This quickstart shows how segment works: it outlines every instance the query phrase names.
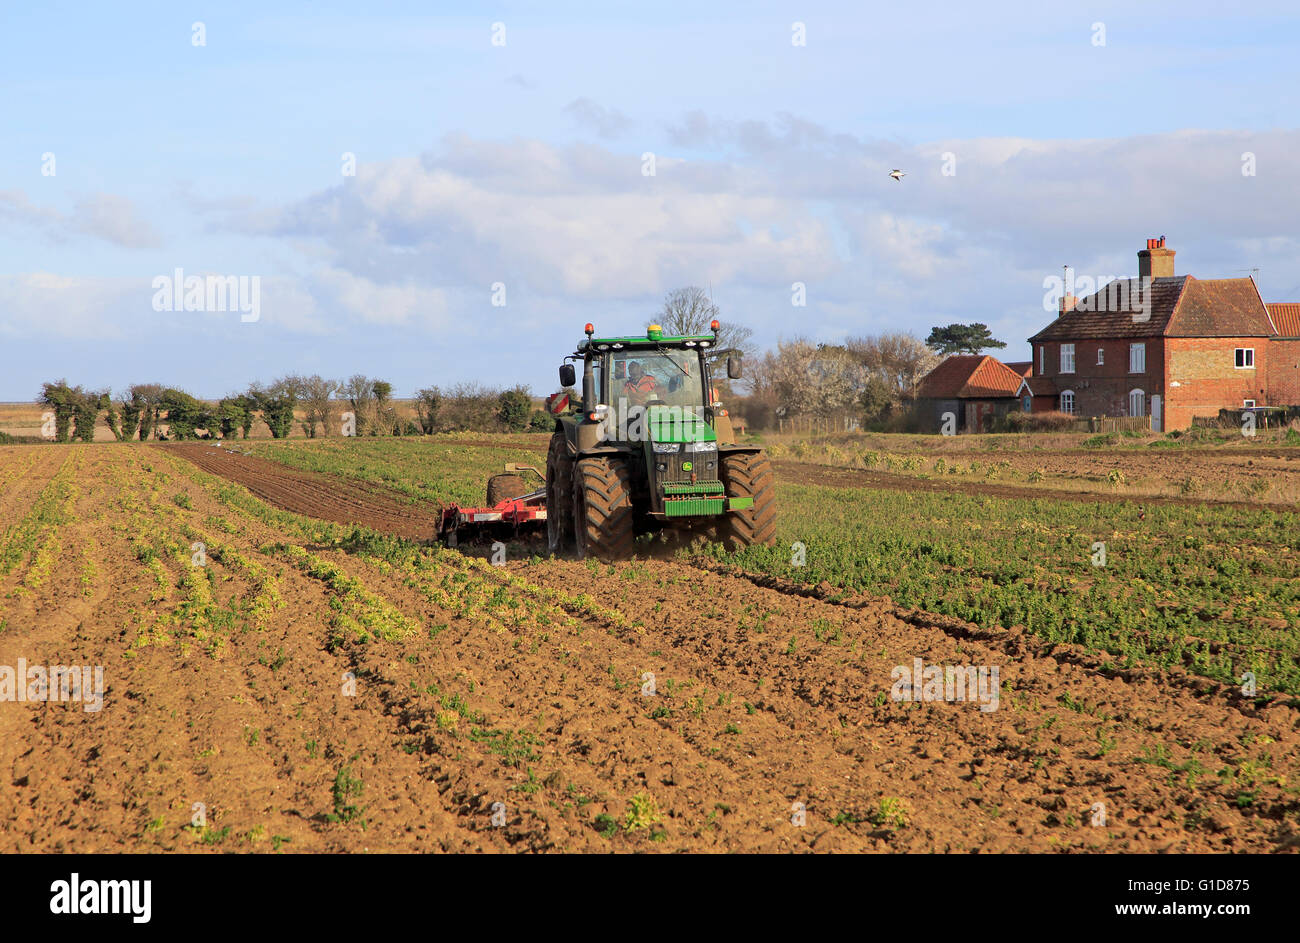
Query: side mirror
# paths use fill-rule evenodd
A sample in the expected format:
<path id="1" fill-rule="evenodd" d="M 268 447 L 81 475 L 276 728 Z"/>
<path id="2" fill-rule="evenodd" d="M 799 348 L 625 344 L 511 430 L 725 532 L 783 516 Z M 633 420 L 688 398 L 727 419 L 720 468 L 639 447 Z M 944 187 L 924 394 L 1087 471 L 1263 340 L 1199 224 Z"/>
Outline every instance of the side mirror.
<path id="1" fill-rule="evenodd" d="M 730 355 L 727 360 L 727 374 L 729 379 L 738 379 L 742 377 L 742 369 L 743 361 L 739 358 Z"/>
<path id="2" fill-rule="evenodd" d="M 576 375 L 574 366 L 570 363 L 564 363 L 559 368 L 559 375 L 560 385 L 567 388 L 572 387 L 576 384 Z"/>

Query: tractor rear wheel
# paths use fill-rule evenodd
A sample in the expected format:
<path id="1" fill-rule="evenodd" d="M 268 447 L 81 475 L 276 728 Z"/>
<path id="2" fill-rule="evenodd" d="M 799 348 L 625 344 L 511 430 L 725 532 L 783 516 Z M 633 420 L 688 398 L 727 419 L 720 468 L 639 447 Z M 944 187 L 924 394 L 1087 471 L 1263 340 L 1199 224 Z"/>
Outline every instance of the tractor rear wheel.
<path id="1" fill-rule="evenodd" d="M 574 517 L 578 558 L 594 557 L 606 561 L 626 559 L 632 555 L 634 534 L 634 515 L 631 497 L 630 472 L 625 462 L 614 456 L 595 456 L 577 461 L 574 478 Z"/>
<path id="2" fill-rule="evenodd" d="M 570 455 L 564 433 L 558 432 L 553 435 L 549 446 L 546 469 L 547 509 L 547 539 L 549 552 L 553 554 L 565 553 L 573 543 L 573 460 Z"/>
<path id="3" fill-rule="evenodd" d="M 775 478 L 767 457 L 760 453 L 732 453 L 721 456 L 719 476 L 728 498 L 741 497 L 753 497 L 753 504 L 748 510 L 728 511 L 719 519 L 718 536 L 728 551 L 735 551 L 751 545 L 775 546 L 776 534 Z"/>
<path id="4" fill-rule="evenodd" d="M 492 477 L 488 480 L 486 498 L 487 506 L 492 507 L 504 501 L 516 498 L 528 492 L 527 485 L 522 476 L 514 474 L 500 474 Z"/>

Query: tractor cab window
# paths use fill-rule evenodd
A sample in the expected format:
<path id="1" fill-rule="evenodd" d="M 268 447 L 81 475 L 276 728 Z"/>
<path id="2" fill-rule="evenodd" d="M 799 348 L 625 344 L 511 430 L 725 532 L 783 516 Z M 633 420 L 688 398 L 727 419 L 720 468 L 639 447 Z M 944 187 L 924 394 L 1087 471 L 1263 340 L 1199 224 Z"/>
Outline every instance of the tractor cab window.
<path id="1" fill-rule="evenodd" d="M 613 405 L 625 399 L 628 406 L 663 405 L 699 409 L 704 403 L 698 355 L 693 351 L 664 350 L 660 351 L 620 351 L 612 356 L 612 372 L 609 394 Z"/>

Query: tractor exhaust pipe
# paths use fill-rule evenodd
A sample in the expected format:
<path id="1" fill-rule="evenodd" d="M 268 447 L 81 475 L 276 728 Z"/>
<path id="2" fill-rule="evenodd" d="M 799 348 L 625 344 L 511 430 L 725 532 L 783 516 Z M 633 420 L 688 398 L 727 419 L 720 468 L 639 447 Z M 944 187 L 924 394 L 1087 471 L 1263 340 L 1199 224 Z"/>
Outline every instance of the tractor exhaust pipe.
<path id="1" fill-rule="evenodd" d="M 596 392 L 594 388 L 594 378 L 592 360 L 589 356 L 584 362 L 582 397 L 583 401 L 582 411 L 585 416 L 590 415 L 595 409 Z"/>

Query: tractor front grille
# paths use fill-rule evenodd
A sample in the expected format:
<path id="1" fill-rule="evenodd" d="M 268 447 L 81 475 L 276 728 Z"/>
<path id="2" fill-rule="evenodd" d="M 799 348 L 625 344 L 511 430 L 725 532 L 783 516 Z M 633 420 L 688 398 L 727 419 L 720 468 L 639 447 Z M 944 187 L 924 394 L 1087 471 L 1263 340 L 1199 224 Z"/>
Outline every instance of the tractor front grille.
<path id="1" fill-rule="evenodd" d="M 664 512 L 667 517 L 710 515 L 721 514 L 725 508 L 726 502 L 723 485 L 719 480 L 694 482 L 667 482 L 663 484 Z"/>

